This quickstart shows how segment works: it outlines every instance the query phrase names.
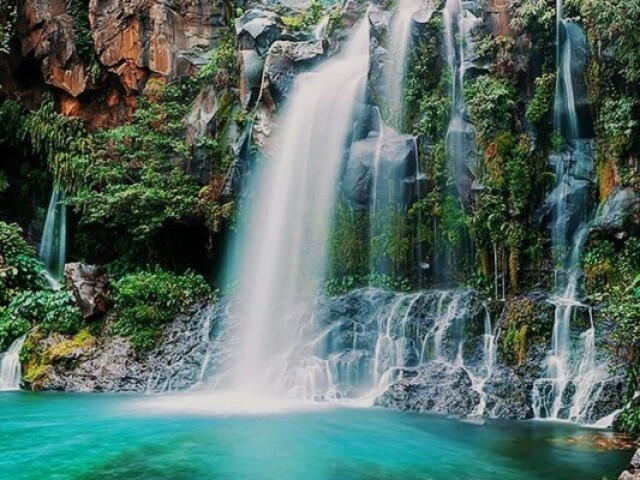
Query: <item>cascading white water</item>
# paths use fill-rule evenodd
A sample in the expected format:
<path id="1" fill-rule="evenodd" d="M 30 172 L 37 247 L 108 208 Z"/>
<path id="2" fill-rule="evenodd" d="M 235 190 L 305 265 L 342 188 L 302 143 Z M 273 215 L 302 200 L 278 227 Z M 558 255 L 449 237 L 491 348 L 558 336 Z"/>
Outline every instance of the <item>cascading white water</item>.
<path id="1" fill-rule="evenodd" d="M 479 393 L 480 401 L 474 410 L 473 416 L 483 416 L 486 403 L 484 384 L 491 375 L 495 361 L 496 338 L 487 309 L 479 302 L 473 292 L 468 290 L 447 290 L 400 294 L 392 294 L 369 288 L 358 293 L 356 297 L 372 303 L 362 311 L 374 310 L 356 318 L 348 316 L 335 320 L 331 312 L 320 310 L 317 317 L 309 318 L 309 329 L 317 331 L 317 336 L 310 338 L 303 351 L 312 352 L 299 370 L 299 383 L 308 397 L 329 400 L 349 399 L 359 405 L 369 406 L 407 371 L 434 362 L 459 367 L 467 372 L 473 388 Z M 478 336 L 467 338 L 467 331 L 472 331 L 480 314 L 484 314 L 484 331 Z M 478 356 L 471 354 L 477 347 L 480 352 Z M 317 324 L 315 329 L 310 328 L 313 323 Z M 317 325 L 327 325 L 323 329 Z"/>
<path id="2" fill-rule="evenodd" d="M 385 92 L 388 109 L 393 124 L 400 125 L 404 109 L 404 88 L 408 53 L 411 42 L 411 34 L 412 16 L 421 6 L 420 0 L 399 0 L 390 23 L 390 36 L 388 52 L 385 58 L 384 72 L 385 78 Z"/>
<path id="3" fill-rule="evenodd" d="M 396 130 L 386 125 L 380 108 L 375 107 L 376 117 L 377 142 L 372 162 L 372 183 L 369 212 L 370 228 L 370 273 L 388 275 L 399 272 L 392 272 L 386 250 L 390 232 L 394 230 L 393 223 L 397 214 L 405 214 L 409 197 L 404 181 L 407 176 L 408 167 L 414 170 L 414 182 L 417 189 L 421 174 L 415 138 L 401 134 Z M 405 109 L 404 100 L 406 69 L 411 38 L 412 15 L 421 8 L 421 0 L 400 0 L 394 12 L 389 25 L 390 31 L 389 42 L 383 68 L 384 82 L 383 94 L 386 102 L 385 109 L 387 122 L 399 128 L 402 124 Z M 423 260 L 419 254 L 413 264 L 419 268 Z"/>
<path id="4" fill-rule="evenodd" d="M 326 261 L 327 242 L 335 200 L 338 177 L 344 151 L 348 143 L 357 106 L 363 99 L 369 63 L 369 39 L 368 24 L 365 20 L 358 27 L 340 55 L 328 61 L 315 71 L 299 75 L 282 119 L 273 158 L 265 161 L 257 175 L 256 191 L 240 251 L 239 264 L 236 268 L 235 315 L 241 345 L 227 369 L 232 390 L 255 394 L 311 396 L 304 389 L 304 375 L 300 375 L 300 370 L 306 371 L 307 355 L 299 350 L 310 334 L 304 329 L 309 320 L 307 314 L 317 294 L 323 277 Z"/>
<path id="5" fill-rule="evenodd" d="M 598 360 L 595 342 L 595 328 L 590 307 L 579 301 L 581 284 L 580 255 L 589 233 L 588 180 L 593 173 L 592 157 L 589 140 L 584 138 L 577 109 L 574 85 L 573 64 L 577 61 L 572 54 L 579 46 L 572 43 L 581 33 L 578 26 L 563 19 L 563 1 L 557 0 L 557 72 L 554 108 L 554 127 L 556 132 L 564 137 L 568 145 L 567 149 L 553 157 L 556 167 L 556 186 L 551 194 L 554 207 L 554 222 L 552 230 L 552 238 L 556 260 L 560 268 L 556 272 L 556 293 L 552 300 L 555 306 L 552 346 L 547 358 L 547 370 L 544 378 L 536 380 L 533 391 L 533 409 L 536 418 L 567 419 L 574 421 L 583 421 L 608 376 L 607 364 Z M 580 336 L 580 341 L 573 341 L 571 333 L 571 326 L 579 312 L 589 317 L 589 327 Z M 573 385 L 573 392 L 568 392 L 569 385 Z"/>
<path id="6" fill-rule="evenodd" d="M 48 208 L 43 234 L 40 245 L 39 253 L 40 257 L 44 263 L 48 274 L 48 279 L 54 289 L 57 285 L 57 281 L 63 276 L 66 257 L 66 213 L 65 194 L 64 190 L 57 182 L 54 186 Z"/>
<path id="7" fill-rule="evenodd" d="M 21 378 L 21 367 L 19 357 L 20 352 L 26 338 L 26 335 L 19 338 L 13 342 L 7 351 L 0 355 L 0 391 L 14 390 L 18 390 Z"/>
<path id="8" fill-rule="evenodd" d="M 450 88 L 449 97 L 451 105 L 449 122 L 446 134 L 446 143 L 449 173 L 455 182 L 456 192 L 452 192 L 459 200 L 462 208 L 469 202 L 472 180 L 472 171 L 477 161 L 476 129 L 467 117 L 466 106 L 464 98 L 464 86 L 466 70 L 473 52 L 473 45 L 471 32 L 480 21 L 472 13 L 465 9 L 461 0 L 447 0 L 443 12 L 445 55 L 450 77 Z M 450 280 L 451 275 L 458 268 L 460 260 L 468 253 L 462 245 L 452 249 L 450 245 L 440 246 L 436 237 L 434 260 L 434 273 L 437 279 L 443 281 Z"/>

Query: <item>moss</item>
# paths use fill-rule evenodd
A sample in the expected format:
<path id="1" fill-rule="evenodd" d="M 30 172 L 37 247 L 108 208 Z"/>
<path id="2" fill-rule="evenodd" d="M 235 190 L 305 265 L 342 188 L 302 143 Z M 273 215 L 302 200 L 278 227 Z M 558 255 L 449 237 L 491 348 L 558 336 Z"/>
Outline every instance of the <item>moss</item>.
<path id="1" fill-rule="evenodd" d="M 519 298 L 512 300 L 508 303 L 504 318 L 504 325 L 505 333 L 502 337 L 499 347 L 507 363 L 512 364 L 521 364 L 525 361 L 528 348 L 533 336 L 531 334 L 537 330 L 534 325 L 537 317 L 536 312 L 536 307 L 534 301 L 528 298 Z"/>
<path id="2" fill-rule="evenodd" d="M 76 334 L 75 336 L 69 339 L 66 339 L 59 343 L 48 348 L 45 352 L 43 356 L 47 361 L 49 363 L 55 362 L 58 359 L 68 356 L 70 353 L 79 348 L 87 348 L 93 346 L 96 342 L 95 338 L 85 329 Z"/>

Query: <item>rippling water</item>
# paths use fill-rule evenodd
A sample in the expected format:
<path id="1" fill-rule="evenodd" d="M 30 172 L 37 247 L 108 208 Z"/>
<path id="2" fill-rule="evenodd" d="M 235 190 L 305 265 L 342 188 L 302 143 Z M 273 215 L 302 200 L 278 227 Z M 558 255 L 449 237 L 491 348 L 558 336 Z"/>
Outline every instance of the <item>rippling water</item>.
<path id="1" fill-rule="evenodd" d="M 562 480 L 614 478 L 625 466 L 630 456 L 629 452 L 599 452 L 580 445 L 572 445 L 570 438 L 592 433 L 569 425 L 535 422 L 498 422 L 483 427 L 437 417 L 369 409 L 342 407 L 290 410 L 251 414 L 222 414 L 215 409 L 208 413 L 203 409 L 197 414 L 177 409 L 184 397 L 171 396 L 168 409 L 157 408 L 163 401 L 162 397 L 56 394 L 0 393 L 0 479 L 144 480 L 256 479 L 353 480 L 465 479 L 484 480 Z"/>

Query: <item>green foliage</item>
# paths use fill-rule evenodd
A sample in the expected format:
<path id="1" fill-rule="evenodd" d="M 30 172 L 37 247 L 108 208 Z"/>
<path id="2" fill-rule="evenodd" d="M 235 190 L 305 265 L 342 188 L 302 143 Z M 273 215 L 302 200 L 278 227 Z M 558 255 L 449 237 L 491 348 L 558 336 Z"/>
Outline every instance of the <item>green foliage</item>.
<path id="1" fill-rule="evenodd" d="M 0 54 L 8 54 L 10 50 L 9 43 L 13 35 L 17 18 L 17 6 L 10 0 L 1 2 L 0 7 Z"/>
<path id="2" fill-rule="evenodd" d="M 440 38 L 443 28 L 442 19 L 438 16 L 434 15 L 429 22 L 426 35 L 412 50 L 408 61 L 404 103 L 405 107 L 405 117 L 402 121 L 405 132 L 413 130 L 417 134 L 427 135 L 432 142 L 442 139 L 446 131 L 450 107 L 448 95 L 448 85 L 449 81 L 446 70 L 442 65 Z"/>
<path id="3" fill-rule="evenodd" d="M 369 224 L 368 211 L 353 210 L 344 204 L 339 203 L 334 214 L 333 226 L 329 243 L 329 262 L 328 275 L 329 279 L 343 278 L 350 276 L 361 276 L 367 274 L 369 267 L 369 245 L 368 240 Z"/>
<path id="4" fill-rule="evenodd" d="M 621 244 L 606 240 L 597 241 L 588 245 L 582 257 L 582 264 L 586 277 L 586 283 L 592 302 L 604 306 L 595 312 L 597 321 L 610 325 L 612 331 L 607 335 L 606 346 L 626 373 L 629 401 L 640 386 L 640 238 L 632 237 Z M 637 404 L 632 404 L 631 408 L 625 411 L 618 420 L 621 428 L 628 433 L 636 435 L 640 432 L 639 409 Z"/>
<path id="5" fill-rule="evenodd" d="M 287 28 L 289 30 L 293 32 L 302 32 L 307 30 L 318 24 L 322 17 L 324 12 L 324 8 L 323 3 L 317 0 L 313 0 L 311 4 L 308 7 L 301 11 L 295 11 L 288 15 L 282 16 L 282 21 Z"/>
<path id="6" fill-rule="evenodd" d="M 549 119 L 552 111 L 554 98 L 556 77 L 555 73 L 546 73 L 539 77 L 535 81 L 535 89 L 534 94 L 528 107 L 526 113 L 526 117 L 528 121 L 535 125 L 541 124 L 545 119 Z"/>
<path id="7" fill-rule="evenodd" d="M 183 275 L 178 275 L 160 270 L 150 272 L 142 272 L 126 275 L 113 285 L 113 298 L 117 319 L 112 326 L 112 332 L 129 338 L 136 349 L 141 350 L 149 350 L 155 346 L 160 337 L 163 326 L 172 320 L 181 312 L 194 302 L 208 297 L 213 293 L 203 277 L 189 272 Z"/>
<path id="8" fill-rule="evenodd" d="M 472 120 L 478 131 L 479 138 L 483 141 L 488 141 L 496 135 L 498 131 L 508 129 L 514 120 L 516 101 L 516 92 L 512 85 L 504 80 L 488 75 L 483 75 L 465 85 L 464 94 L 468 111 Z"/>
<path id="9" fill-rule="evenodd" d="M 18 225 L 0 222 L 0 306 L 5 305 L 21 290 L 36 290 L 45 287 L 42 275 L 45 266 L 35 258 L 35 249 L 26 243 L 22 235 L 22 231 Z"/>
<path id="10" fill-rule="evenodd" d="M 588 29 L 594 43 L 600 43 L 600 49 L 604 50 L 611 47 L 621 72 L 629 82 L 640 82 L 640 34 L 636 26 L 640 23 L 640 4 L 635 0 L 572 0 L 570 4 L 575 5 Z"/>
<path id="11" fill-rule="evenodd" d="M 100 64 L 96 53 L 89 20 L 88 2 L 85 0 L 66 0 L 66 13 L 70 15 L 73 21 L 74 45 L 78 54 L 84 63 L 91 78 L 95 80 L 100 72 Z"/>
<path id="12" fill-rule="evenodd" d="M 6 347 L 16 338 L 37 325 L 40 332 L 47 334 L 54 332 L 65 334 L 74 334 L 82 327 L 83 321 L 81 313 L 75 304 L 70 293 L 65 291 L 54 292 L 44 290 L 35 292 L 29 291 L 23 291 L 13 297 L 10 303 L 2 312 L 0 316 L 0 346 Z"/>
<path id="13" fill-rule="evenodd" d="M 633 403 L 623 410 L 615 420 L 615 427 L 620 429 L 629 436 L 636 438 L 640 435 L 640 405 Z"/>
<path id="14" fill-rule="evenodd" d="M 620 157 L 629 151 L 635 139 L 639 132 L 640 120 L 638 117 L 638 110 L 640 107 L 640 102 L 635 98 L 627 96 L 622 97 L 606 98 L 602 103 L 599 113 L 598 120 L 599 128 L 603 136 L 602 140 L 605 142 L 610 153 L 615 157 Z"/>

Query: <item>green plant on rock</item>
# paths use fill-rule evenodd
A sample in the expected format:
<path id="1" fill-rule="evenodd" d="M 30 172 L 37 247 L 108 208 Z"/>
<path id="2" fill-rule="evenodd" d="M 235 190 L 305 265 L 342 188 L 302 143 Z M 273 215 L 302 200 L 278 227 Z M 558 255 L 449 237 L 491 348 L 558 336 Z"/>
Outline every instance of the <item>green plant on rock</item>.
<path id="1" fill-rule="evenodd" d="M 638 112 L 640 109 L 640 103 L 636 98 L 625 96 L 624 97 L 606 98 L 603 102 L 599 111 L 598 122 L 599 129 L 602 133 L 603 139 L 610 154 L 614 157 L 620 157 L 627 153 L 632 146 L 638 134 L 640 125 L 640 118 L 638 118 Z"/>
<path id="2" fill-rule="evenodd" d="M 636 0 L 570 0 L 569 5 L 574 6 L 579 13 L 583 22 L 587 25 L 593 43 L 599 43 L 601 50 L 612 49 L 614 58 L 626 80 L 630 82 L 640 82 L 640 35 L 638 35 L 637 26 L 640 21 L 640 9 Z"/>
<path id="3" fill-rule="evenodd" d="M 127 275 L 118 280 L 113 286 L 113 297 L 116 320 L 110 329 L 114 333 L 129 338 L 134 347 L 139 350 L 148 350 L 153 348 L 161 336 L 162 328 L 190 305 L 196 301 L 210 297 L 213 293 L 203 277 L 189 272 L 182 275 L 178 275 L 160 270 L 150 272 L 140 272 Z"/>
<path id="4" fill-rule="evenodd" d="M 490 75 L 481 75 L 472 82 L 465 84 L 464 95 L 469 114 L 478 131 L 478 135 L 482 143 L 490 141 L 499 131 L 508 128 L 514 121 L 515 109 L 517 101 L 516 92 L 512 85 L 504 80 Z"/>
<path id="5" fill-rule="evenodd" d="M 0 4 L 0 54 L 8 54 L 10 51 L 10 46 L 9 44 L 14 32 L 17 19 L 17 8 L 12 0 L 9 0 Z"/>
<path id="6" fill-rule="evenodd" d="M 543 123 L 545 119 L 549 120 L 553 109 L 553 105 L 555 90 L 556 77 L 555 73 L 547 73 L 542 75 L 535 80 L 535 91 L 530 103 L 526 111 L 526 117 L 529 122 L 535 125 L 539 125 Z"/>
<path id="7" fill-rule="evenodd" d="M 30 291 L 23 291 L 13 297 L 10 303 L 2 312 L 0 316 L 0 346 L 5 348 L 18 337 L 36 326 L 40 332 L 46 334 L 50 333 L 73 334 L 79 331 L 83 324 L 83 318 L 70 293 L 65 291 L 52 292 L 47 290 L 34 292 Z"/>
<path id="8" fill-rule="evenodd" d="M 0 306 L 5 305 L 21 290 L 38 290 L 44 288 L 45 284 L 42 274 L 45 265 L 35 258 L 35 249 L 26 243 L 22 235 L 22 230 L 18 225 L 5 223 L 0 221 Z"/>

